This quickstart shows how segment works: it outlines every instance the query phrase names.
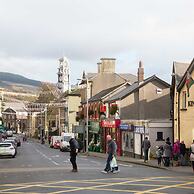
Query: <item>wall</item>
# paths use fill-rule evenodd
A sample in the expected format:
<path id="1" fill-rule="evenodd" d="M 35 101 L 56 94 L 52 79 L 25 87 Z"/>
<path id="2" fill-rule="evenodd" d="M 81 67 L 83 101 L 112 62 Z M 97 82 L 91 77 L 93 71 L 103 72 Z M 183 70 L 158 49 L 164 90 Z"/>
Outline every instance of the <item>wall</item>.
<path id="1" fill-rule="evenodd" d="M 78 122 L 76 122 L 76 117 L 77 113 L 79 110 L 80 102 L 81 98 L 78 96 L 68 96 L 68 106 L 69 116 L 68 114 L 69 118 L 68 116 L 69 120 L 68 119 L 69 123 L 69 132 L 72 132 L 72 126 L 74 125 L 78 125 Z"/>
<path id="2" fill-rule="evenodd" d="M 187 147 L 190 147 L 191 144 L 193 139 L 194 139 L 194 106 L 192 107 L 188 107 L 188 101 L 194 101 L 194 85 L 192 85 L 190 89 L 190 94 L 189 98 L 187 95 L 187 106 L 185 110 L 180 110 L 180 141 L 184 140 Z M 182 95 L 183 91 L 187 91 L 186 85 L 183 85 L 185 86 L 181 89 L 180 96 L 180 108 L 182 108 Z M 194 72 L 192 72 L 192 78 L 194 78 Z"/>

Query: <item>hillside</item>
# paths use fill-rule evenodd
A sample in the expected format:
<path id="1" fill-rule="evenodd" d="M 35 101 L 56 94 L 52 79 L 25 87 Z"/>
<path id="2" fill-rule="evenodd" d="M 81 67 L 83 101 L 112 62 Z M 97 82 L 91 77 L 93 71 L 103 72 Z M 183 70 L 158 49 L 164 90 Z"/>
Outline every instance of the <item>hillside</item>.
<path id="1" fill-rule="evenodd" d="M 17 84 L 27 85 L 32 86 L 38 87 L 42 84 L 40 83 L 42 82 L 34 80 L 26 78 L 26 77 L 16 74 L 4 72 L 0 72 L 0 87 L 7 87 L 9 86 L 9 83 Z M 8 83 L 6 82 L 10 82 Z"/>

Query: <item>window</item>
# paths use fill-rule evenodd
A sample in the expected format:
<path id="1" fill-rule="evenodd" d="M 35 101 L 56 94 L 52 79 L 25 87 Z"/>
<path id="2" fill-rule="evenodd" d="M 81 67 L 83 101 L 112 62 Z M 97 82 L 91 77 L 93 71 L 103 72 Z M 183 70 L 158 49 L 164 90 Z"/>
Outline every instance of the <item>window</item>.
<path id="1" fill-rule="evenodd" d="M 158 88 L 156 90 L 156 94 L 162 94 L 162 89 Z"/>
<path id="2" fill-rule="evenodd" d="M 163 136 L 163 132 L 157 132 L 157 137 L 156 141 L 164 141 Z"/>
<path id="3" fill-rule="evenodd" d="M 126 138 L 126 142 L 125 140 L 126 146 L 127 147 L 129 147 L 129 135 L 127 133 Z"/>
<path id="4" fill-rule="evenodd" d="M 186 109 L 186 91 L 183 91 L 182 96 L 182 109 Z"/>

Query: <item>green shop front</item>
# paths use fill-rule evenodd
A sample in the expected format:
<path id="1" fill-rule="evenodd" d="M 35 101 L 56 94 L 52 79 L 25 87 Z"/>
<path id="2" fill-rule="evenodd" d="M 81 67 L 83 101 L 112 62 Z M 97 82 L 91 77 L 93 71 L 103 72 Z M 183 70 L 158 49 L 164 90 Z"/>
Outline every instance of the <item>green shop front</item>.
<path id="1" fill-rule="evenodd" d="M 89 129 L 88 127 L 89 131 L 89 151 L 99 152 L 101 151 L 100 138 L 100 126 L 99 122 L 95 121 L 89 121 Z"/>

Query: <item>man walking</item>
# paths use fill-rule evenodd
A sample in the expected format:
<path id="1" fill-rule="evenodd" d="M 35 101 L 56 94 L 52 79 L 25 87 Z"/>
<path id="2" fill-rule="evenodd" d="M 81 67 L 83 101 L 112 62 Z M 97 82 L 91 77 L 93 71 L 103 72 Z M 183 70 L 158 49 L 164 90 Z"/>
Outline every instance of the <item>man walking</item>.
<path id="1" fill-rule="evenodd" d="M 148 156 L 149 148 L 151 147 L 150 140 L 149 142 L 148 137 L 145 137 L 145 138 L 142 144 L 142 148 L 144 152 L 144 162 L 148 162 Z"/>
<path id="2" fill-rule="evenodd" d="M 73 170 L 72 168 L 72 172 L 78 172 L 76 161 L 76 157 L 78 152 L 79 145 L 76 139 L 75 138 L 71 138 L 69 142 L 70 146 L 70 160 L 72 164 Z"/>
<path id="3" fill-rule="evenodd" d="M 115 142 L 112 139 L 110 135 L 107 135 L 107 150 L 108 156 L 105 169 L 101 172 L 105 173 L 109 173 L 107 172 L 111 171 L 111 167 L 110 164 L 112 160 L 114 155 L 116 155 L 117 146 Z"/>

